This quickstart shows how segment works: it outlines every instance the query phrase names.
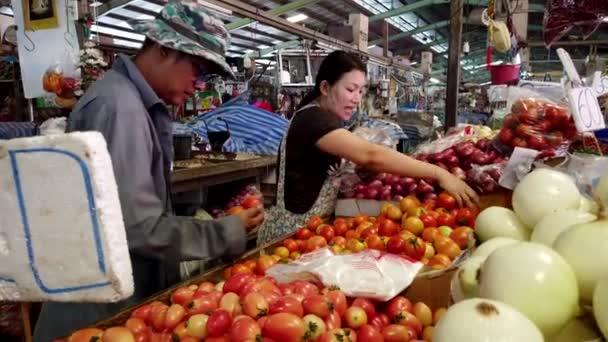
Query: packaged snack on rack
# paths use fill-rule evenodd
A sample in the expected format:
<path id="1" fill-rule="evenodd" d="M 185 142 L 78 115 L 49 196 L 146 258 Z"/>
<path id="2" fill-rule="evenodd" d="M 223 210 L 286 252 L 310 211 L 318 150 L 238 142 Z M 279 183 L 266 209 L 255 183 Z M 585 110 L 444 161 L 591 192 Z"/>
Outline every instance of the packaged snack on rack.
<path id="1" fill-rule="evenodd" d="M 586 0 L 582 1 L 562 0 L 548 0 L 544 18 L 544 36 L 545 44 L 549 46 L 560 39 L 575 27 L 579 28 L 586 40 L 600 25 L 604 17 L 608 17 L 608 1 L 604 0 Z"/>

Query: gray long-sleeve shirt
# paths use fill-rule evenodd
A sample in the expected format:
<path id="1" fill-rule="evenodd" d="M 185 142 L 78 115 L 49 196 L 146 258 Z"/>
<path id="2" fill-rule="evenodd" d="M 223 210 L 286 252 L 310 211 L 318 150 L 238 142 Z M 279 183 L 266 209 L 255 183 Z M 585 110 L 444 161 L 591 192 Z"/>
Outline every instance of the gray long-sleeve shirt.
<path id="1" fill-rule="evenodd" d="M 106 73 L 103 79 L 95 83 L 80 100 L 69 118 L 67 131 L 99 131 L 104 135 L 113 164 L 125 224 L 135 280 L 135 295 L 127 301 L 111 305 L 51 303 L 45 305 L 36 329 L 35 341 L 49 341 L 53 338 L 65 336 L 72 330 L 94 322 L 127 305 L 135 303 L 165 288 L 179 279 L 179 261 L 208 259 L 226 254 L 233 255 L 244 252 L 246 244 L 246 234 L 242 222 L 236 217 L 228 217 L 215 221 L 204 221 L 172 215 L 170 199 L 170 167 L 172 151 L 172 134 L 170 117 L 165 105 L 146 81 L 136 66 L 127 56 L 119 55 L 112 69 Z"/>

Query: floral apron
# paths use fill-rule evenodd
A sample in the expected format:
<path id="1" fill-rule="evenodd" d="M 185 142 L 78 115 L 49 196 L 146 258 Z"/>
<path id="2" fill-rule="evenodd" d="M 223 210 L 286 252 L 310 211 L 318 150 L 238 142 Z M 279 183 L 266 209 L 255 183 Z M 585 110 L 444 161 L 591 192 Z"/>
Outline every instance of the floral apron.
<path id="1" fill-rule="evenodd" d="M 296 231 L 299 227 L 303 226 L 308 219 L 315 216 L 325 217 L 331 216 L 334 212 L 339 190 L 340 182 L 339 177 L 328 172 L 328 176 L 325 181 L 314 204 L 308 212 L 301 214 L 292 213 L 285 208 L 284 198 L 285 168 L 287 137 L 293 118 L 289 122 L 286 133 L 281 143 L 279 162 L 279 173 L 277 181 L 277 204 L 265 211 L 266 219 L 264 223 L 260 228 L 258 233 L 257 244 L 262 245 L 278 239 Z M 314 107 L 318 107 L 318 104 L 310 104 L 297 111 L 294 115 L 306 109 Z"/>

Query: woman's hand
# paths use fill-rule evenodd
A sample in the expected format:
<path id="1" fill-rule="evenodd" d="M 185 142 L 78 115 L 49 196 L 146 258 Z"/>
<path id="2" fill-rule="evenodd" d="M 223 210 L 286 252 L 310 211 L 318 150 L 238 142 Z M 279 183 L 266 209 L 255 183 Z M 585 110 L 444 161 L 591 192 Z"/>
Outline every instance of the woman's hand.
<path id="1" fill-rule="evenodd" d="M 446 171 L 439 174 L 438 180 L 441 187 L 452 195 L 455 199 L 461 208 L 463 204 L 470 208 L 472 208 L 479 204 L 479 198 L 476 192 L 463 181 L 458 178 L 450 173 Z"/>

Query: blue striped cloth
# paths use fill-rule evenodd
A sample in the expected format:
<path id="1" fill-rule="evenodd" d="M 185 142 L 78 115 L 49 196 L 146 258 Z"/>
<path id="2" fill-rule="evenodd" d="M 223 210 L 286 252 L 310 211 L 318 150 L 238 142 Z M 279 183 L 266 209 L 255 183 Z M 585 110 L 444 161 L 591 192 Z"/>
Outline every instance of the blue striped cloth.
<path id="1" fill-rule="evenodd" d="M 216 109 L 198 116 L 186 124 L 174 123 L 174 134 L 197 134 L 203 141 L 208 142 L 206 122 L 211 132 L 227 130 L 225 120 L 229 126 L 230 138 L 223 146 L 223 151 L 228 152 L 252 153 L 258 155 L 277 155 L 281 141 L 287 127 L 288 121 L 284 118 L 276 114 L 251 106 L 241 98 L 236 98 Z M 221 117 L 224 121 L 217 119 Z"/>
<path id="2" fill-rule="evenodd" d="M 38 127 L 35 123 L 29 122 L 0 122 L 0 140 L 5 140 L 24 137 L 30 137 L 39 135 L 39 131 Z"/>

